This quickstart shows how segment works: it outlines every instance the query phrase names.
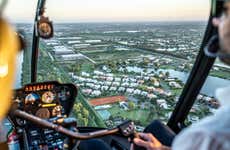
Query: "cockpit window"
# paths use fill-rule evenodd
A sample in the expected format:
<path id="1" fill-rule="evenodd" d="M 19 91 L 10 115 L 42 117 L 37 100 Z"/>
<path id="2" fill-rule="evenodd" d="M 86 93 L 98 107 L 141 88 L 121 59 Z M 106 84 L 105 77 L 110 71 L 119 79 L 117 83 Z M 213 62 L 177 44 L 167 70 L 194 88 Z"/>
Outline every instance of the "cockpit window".
<path id="1" fill-rule="evenodd" d="M 216 90 L 219 88 L 224 88 L 230 85 L 230 79 L 229 75 L 230 71 L 230 67 L 221 62 L 219 59 L 217 59 L 210 73 L 210 75 L 206 80 L 205 84 L 204 84 L 202 89 L 200 93 L 197 98 L 196 102 L 190 112 L 186 122 L 188 124 L 194 123 L 205 117 L 205 116 L 213 114 L 220 106 L 220 104 L 216 96 Z"/>
<path id="2" fill-rule="evenodd" d="M 17 70 L 16 74 L 14 87 L 15 89 L 19 88 L 23 86 L 23 84 L 27 84 L 30 83 L 31 70 L 30 69 L 31 59 L 32 35 L 33 28 L 34 14 L 36 6 L 36 1 L 25 0 L 22 2 L 15 0 L 8 0 L 6 4 L 6 8 L 4 9 L 3 14 L 4 18 L 14 27 L 17 32 L 22 33 L 24 38 L 25 38 L 26 43 L 26 47 L 23 51 L 25 52 L 20 52 L 17 57 L 17 63 L 16 61 Z M 31 7 L 26 7 L 26 6 L 30 6 Z M 28 55 L 23 55 L 26 54 Z"/>
<path id="3" fill-rule="evenodd" d="M 178 0 L 155 1 L 149 0 L 115 0 L 81 1 L 47 0 L 47 14 L 54 24 L 54 37 L 50 40 L 41 40 L 39 48 L 38 69 L 38 81 L 56 80 L 60 82 L 70 82 L 76 84 L 80 90 L 71 116 L 76 117 L 80 126 L 113 127 L 128 119 L 134 120 L 137 125 L 137 130 L 141 131 L 148 124 L 155 119 L 159 119 L 166 123 L 172 112 L 179 97 L 197 56 L 206 27 L 207 21 L 209 14 L 210 5 L 208 0 L 188 0 L 190 1 Z M 229 69 L 223 69 L 219 66 L 215 66 L 210 78 L 214 78 L 219 81 L 220 80 L 226 83 L 225 77 Z M 210 112 L 210 108 L 202 103 L 199 108 L 199 113 L 195 109 L 192 115 L 200 118 Z M 24 85 L 29 77 L 25 72 L 30 67 L 25 63 L 25 59 L 30 57 L 29 51 L 25 51 L 24 62 L 23 73 Z M 210 85 L 206 85 L 201 92 L 201 96 L 212 97 L 213 90 L 211 89 Z M 219 82 L 213 82 L 212 86 L 218 86 Z M 29 24 L 25 22 L 25 24 L 16 24 L 24 27 Z M 34 10 L 29 13 L 35 13 Z"/>

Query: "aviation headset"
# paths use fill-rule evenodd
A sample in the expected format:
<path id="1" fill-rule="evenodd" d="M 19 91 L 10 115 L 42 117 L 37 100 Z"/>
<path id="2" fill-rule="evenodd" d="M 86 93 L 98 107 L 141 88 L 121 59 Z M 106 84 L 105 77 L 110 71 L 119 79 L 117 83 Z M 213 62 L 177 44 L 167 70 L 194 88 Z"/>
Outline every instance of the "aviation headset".
<path id="1" fill-rule="evenodd" d="M 9 109 L 11 105 L 12 93 L 13 95 L 12 91 L 14 83 L 16 64 L 16 57 L 20 48 L 20 40 L 18 35 L 17 34 L 10 26 L 2 16 L 2 12 L 6 3 L 6 0 L 3 0 L 0 5 L 0 122 L 6 116 Z"/>

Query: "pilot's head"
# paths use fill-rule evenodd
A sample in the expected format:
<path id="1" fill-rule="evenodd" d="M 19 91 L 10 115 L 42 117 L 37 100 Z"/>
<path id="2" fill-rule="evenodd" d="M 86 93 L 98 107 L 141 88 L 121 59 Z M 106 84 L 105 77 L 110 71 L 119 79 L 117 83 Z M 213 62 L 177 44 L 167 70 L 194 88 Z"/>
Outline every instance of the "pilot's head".
<path id="1" fill-rule="evenodd" d="M 230 54 L 230 0 L 226 0 L 224 7 L 224 10 L 223 15 L 219 18 L 214 18 L 213 21 L 214 26 L 218 27 L 219 34 L 220 48 L 220 53 L 226 54 Z M 220 58 L 223 62 L 229 65 L 230 65 L 230 58 Z"/>
<path id="2" fill-rule="evenodd" d="M 14 81 L 15 71 L 15 65 L 16 57 L 19 47 L 19 40 L 15 32 L 6 21 L 0 15 L 0 121 L 4 118 L 8 111 L 10 107 L 11 103 L 13 85 Z"/>

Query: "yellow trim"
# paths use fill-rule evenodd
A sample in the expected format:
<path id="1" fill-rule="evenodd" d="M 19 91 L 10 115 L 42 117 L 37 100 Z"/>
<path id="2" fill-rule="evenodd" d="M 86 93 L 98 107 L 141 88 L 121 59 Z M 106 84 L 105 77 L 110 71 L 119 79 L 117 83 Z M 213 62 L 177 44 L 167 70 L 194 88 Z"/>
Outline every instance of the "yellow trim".
<path id="1" fill-rule="evenodd" d="M 48 107 L 53 107 L 57 105 L 58 104 L 43 104 L 42 106 L 43 108 Z"/>

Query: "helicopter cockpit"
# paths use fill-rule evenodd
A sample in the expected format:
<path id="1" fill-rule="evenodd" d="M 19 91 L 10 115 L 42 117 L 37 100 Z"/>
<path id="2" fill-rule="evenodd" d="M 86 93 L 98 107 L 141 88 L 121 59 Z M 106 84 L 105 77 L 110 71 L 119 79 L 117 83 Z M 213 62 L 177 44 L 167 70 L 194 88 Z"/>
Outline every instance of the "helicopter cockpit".
<path id="1" fill-rule="evenodd" d="M 80 142 L 92 139 L 100 139 L 115 150 L 129 150 L 133 139 L 140 132 L 152 132 L 160 142 L 167 146 L 171 146 L 174 138 L 182 129 L 198 121 L 202 118 L 213 113 L 219 107 L 219 103 L 215 100 L 214 93 L 216 88 L 229 85 L 230 81 L 229 74 L 230 68 L 215 58 L 207 55 L 208 50 L 215 52 L 218 48 L 210 46 L 210 39 L 217 34 L 217 28 L 212 25 L 212 18 L 219 16 L 223 10 L 223 0 L 212 0 L 210 5 L 209 0 L 199 1 L 185 1 L 180 0 L 163 2 L 155 2 L 146 0 L 140 1 L 131 1 L 123 2 L 122 0 L 112 1 L 91 2 L 87 1 L 83 2 L 54 0 L 43 0 L 20 2 L 10 0 L 3 14 L 10 18 L 17 31 L 21 31 L 26 46 L 18 57 L 16 88 L 12 95 L 12 104 L 8 116 L 8 120 L 4 121 L 7 131 L 10 127 L 7 137 L 9 149 L 42 150 L 64 150 L 81 149 Z M 23 7 L 26 13 L 18 12 L 15 6 Z M 187 11 L 183 10 L 188 5 L 193 7 Z M 144 148 L 135 146 L 135 150 L 140 150 Z M 29 16 L 24 18 L 19 17 L 24 15 Z M 26 8 L 25 4 L 31 7 Z"/>

